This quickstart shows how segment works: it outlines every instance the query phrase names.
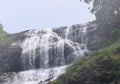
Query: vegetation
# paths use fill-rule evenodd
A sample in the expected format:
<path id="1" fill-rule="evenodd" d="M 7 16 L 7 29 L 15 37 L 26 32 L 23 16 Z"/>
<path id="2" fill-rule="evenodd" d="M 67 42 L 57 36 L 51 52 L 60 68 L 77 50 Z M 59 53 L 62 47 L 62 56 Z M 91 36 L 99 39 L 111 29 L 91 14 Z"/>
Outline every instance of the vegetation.
<path id="1" fill-rule="evenodd" d="M 17 38 L 19 34 L 18 33 L 14 34 L 9 34 L 5 31 L 3 30 L 3 26 L 4 25 L 0 24 L 0 43 L 4 44 L 2 43 L 6 44 L 4 43 L 9 43 L 16 39 Z"/>
<path id="2" fill-rule="evenodd" d="M 14 41 L 19 37 L 19 33 L 14 33 L 16 34 L 6 34 L 0 38 L 0 43 L 5 43 L 6 44 L 10 43 Z"/>
<path id="3" fill-rule="evenodd" d="M 8 34 L 7 32 L 3 30 L 3 26 L 4 25 L 0 24 L 0 43 L 4 44 L 2 43 L 6 44 L 4 43 L 9 43 L 13 41 L 15 41 L 15 38 L 16 40 L 19 35 L 19 33 L 12 34 Z"/>
<path id="4" fill-rule="evenodd" d="M 7 35 L 7 32 L 4 31 L 3 28 L 2 24 L 0 24 L 0 39 Z"/>
<path id="5" fill-rule="evenodd" d="M 83 1 L 88 4 L 92 2 L 93 1 L 93 5 L 90 11 L 92 13 L 96 16 L 96 20 L 98 24 L 98 32 L 97 30 L 99 37 L 100 39 L 101 37 L 100 46 L 99 44 L 98 49 L 100 49 L 110 45 L 118 40 L 120 40 L 120 24 L 119 26 L 120 20 L 120 6 L 119 8 L 120 4 L 120 0 L 82 0 Z"/>
<path id="6" fill-rule="evenodd" d="M 48 84 L 120 84 L 120 41 L 110 46 L 98 51 L 94 52 L 91 56 L 85 57 L 81 59 L 68 68 L 66 73 L 58 77 L 58 79 Z"/>

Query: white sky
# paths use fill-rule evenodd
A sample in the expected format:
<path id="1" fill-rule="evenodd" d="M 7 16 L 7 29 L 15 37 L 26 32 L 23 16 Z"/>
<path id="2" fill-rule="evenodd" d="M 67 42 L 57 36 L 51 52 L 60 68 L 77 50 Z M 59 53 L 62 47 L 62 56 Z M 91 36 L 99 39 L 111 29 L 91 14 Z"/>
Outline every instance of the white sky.
<path id="1" fill-rule="evenodd" d="M 21 31 L 29 29 L 45 28 L 65 26 L 75 24 L 87 22 L 92 20 L 96 18 L 95 17 L 89 13 L 88 9 L 88 5 L 84 3 L 82 3 L 78 0 L 1 0 L 0 3 L 0 21 L 3 25 L 5 30 L 10 33 L 20 32 Z"/>

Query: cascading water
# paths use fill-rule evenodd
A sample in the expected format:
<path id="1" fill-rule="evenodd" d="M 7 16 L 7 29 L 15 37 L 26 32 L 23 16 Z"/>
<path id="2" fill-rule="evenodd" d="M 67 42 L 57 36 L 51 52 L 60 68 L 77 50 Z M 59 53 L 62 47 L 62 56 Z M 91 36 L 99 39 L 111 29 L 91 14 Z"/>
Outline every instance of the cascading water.
<path id="1" fill-rule="evenodd" d="M 13 79 L 7 79 L 9 80 L 5 83 L 3 84 L 44 84 L 48 83 L 48 82 L 53 80 L 57 78 L 58 75 L 59 77 L 59 75 L 64 73 L 66 68 L 68 67 L 66 66 L 60 66 L 62 67 L 58 67 L 46 69 L 32 70 L 25 71 L 21 72 L 16 75 L 15 75 Z"/>
<path id="2" fill-rule="evenodd" d="M 24 39 L 20 45 L 21 49 L 22 47 L 21 60 L 21 66 L 23 70 L 29 70 L 17 73 L 14 77 L 8 79 L 6 83 L 2 83 L 5 84 L 46 84 L 48 81 L 56 79 L 59 75 L 65 72 L 65 70 L 69 64 L 70 64 L 76 59 L 85 55 L 85 53 L 88 53 L 89 51 L 87 48 L 86 43 L 87 45 L 87 33 L 88 27 L 86 26 L 87 24 L 86 25 L 82 25 L 72 26 L 66 28 L 62 30 L 64 32 L 59 31 L 59 29 L 54 29 L 50 28 L 48 29 L 32 30 L 28 31 L 24 34 L 25 36 L 25 41 Z M 57 33 L 60 33 L 64 35 L 60 35 Z M 58 32 L 55 32 L 56 31 Z"/>
<path id="3" fill-rule="evenodd" d="M 22 57 L 22 64 L 21 64 L 24 70 L 28 69 L 43 68 L 47 68 L 57 66 L 68 64 L 68 60 L 72 60 L 71 61 L 69 64 L 77 57 L 79 57 L 84 50 L 81 50 L 80 44 L 76 43 L 78 42 L 73 42 L 69 39 L 67 39 L 69 34 L 70 29 L 66 29 L 68 30 L 65 39 L 62 38 L 57 35 L 58 34 L 52 31 L 54 30 L 50 29 L 44 29 L 40 30 L 32 30 L 26 33 L 26 38 L 23 42 L 21 46 L 22 50 L 23 49 L 21 57 Z M 72 52 L 67 51 L 66 53 L 65 50 L 69 50 Z M 78 53 L 79 51 L 79 55 Z M 86 52 L 86 49 L 85 50 Z M 70 53 L 67 53 L 68 52 Z"/>
<path id="4" fill-rule="evenodd" d="M 21 46 L 23 50 L 22 53 L 21 58 L 22 56 L 22 65 L 23 69 L 33 69 L 37 67 L 46 68 L 48 68 L 49 64 L 48 66 L 49 62 L 48 64 L 49 60 L 48 61 L 49 57 L 49 47 L 51 43 L 50 38 L 52 38 L 52 29 L 46 29 L 48 30 L 43 29 L 45 30 L 41 29 L 43 30 L 32 30 L 26 33 L 27 38 L 25 40 L 22 44 Z M 39 64 L 36 62 L 40 62 Z"/>
<path id="5" fill-rule="evenodd" d="M 66 35 L 65 33 L 65 39 L 68 39 L 68 36 L 70 32 L 70 27 L 67 27 L 65 31 Z"/>

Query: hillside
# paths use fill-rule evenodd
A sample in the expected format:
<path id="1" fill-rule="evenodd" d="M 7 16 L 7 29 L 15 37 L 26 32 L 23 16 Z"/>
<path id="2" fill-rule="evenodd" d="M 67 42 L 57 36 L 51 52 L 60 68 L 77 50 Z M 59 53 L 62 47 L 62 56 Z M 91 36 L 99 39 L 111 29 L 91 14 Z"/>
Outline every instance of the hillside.
<path id="1" fill-rule="evenodd" d="M 90 56 L 86 57 L 83 58 L 78 61 L 68 68 L 66 73 L 58 77 L 58 79 L 48 84 L 120 84 L 120 41 L 119 41 L 114 44 L 110 46 L 95 52 Z"/>

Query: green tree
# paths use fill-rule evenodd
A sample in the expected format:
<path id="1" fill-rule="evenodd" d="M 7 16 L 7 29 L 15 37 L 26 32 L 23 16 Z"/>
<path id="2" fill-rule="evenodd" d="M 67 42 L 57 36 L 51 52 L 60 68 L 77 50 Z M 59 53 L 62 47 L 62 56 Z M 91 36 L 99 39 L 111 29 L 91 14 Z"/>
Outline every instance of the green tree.
<path id="1" fill-rule="evenodd" d="M 119 25 L 120 21 L 120 0 L 83 0 L 84 2 L 88 4 L 92 2 L 93 2 L 93 5 L 90 11 L 92 13 L 95 15 L 97 23 L 98 23 L 98 33 L 99 35 L 102 39 L 102 44 L 104 43 L 105 45 L 105 43 L 109 45 L 110 44 L 114 42 L 119 39 L 120 39 L 119 36 L 120 38 L 120 23 Z"/>
<path id="2" fill-rule="evenodd" d="M 6 33 L 3 29 L 3 26 L 0 22 L 0 38 L 1 38 L 7 35 L 7 31 Z"/>
<path id="3" fill-rule="evenodd" d="M 1 23 L 0 25 L 0 33 L 2 33 L 3 29 L 3 25 Z"/>

